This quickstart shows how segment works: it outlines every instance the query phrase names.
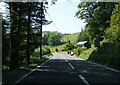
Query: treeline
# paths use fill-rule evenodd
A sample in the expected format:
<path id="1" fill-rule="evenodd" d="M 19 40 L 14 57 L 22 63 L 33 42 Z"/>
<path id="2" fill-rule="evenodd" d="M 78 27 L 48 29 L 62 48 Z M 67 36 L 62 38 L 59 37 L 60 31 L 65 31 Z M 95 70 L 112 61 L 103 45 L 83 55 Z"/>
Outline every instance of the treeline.
<path id="1" fill-rule="evenodd" d="M 43 31 L 43 39 L 42 37 L 43 41 L 42 40 L 44 46 L 45 45 L 49 45 L 54 46 L 61 45 L 63 43 L 61 41 L 63 34 L 56 31 L 52 32 L 48 31 Z"/>
<path id="2" fill-rule="evenodd" d="M 120 66 L 119 60 L 120 60 L 120 27 L 120 1 L 119 3 L 115 2 L 83 2 L 79 3 L 78 8 L 81 9 L 76 12 L 76 17 L 83 19 L 84 19 L 87 24 L 86 23 L 85 29 L 80 32 L 78 39 L 78 41 L 83 41 L 87 40 L 94 44 L 95 46 L 96 40 L 99 45 L 97 45 L 97 50 L 92 53 L 89 59 L 93 61 L 98 62 L 106 63 L 108 65 L 113 65 Z"/>
<path id="3" fill-rule="evenodd" d="M 2 24 L 2 57 L 3 63 L 2 61 L 3 66 L 3 70 L 4 70 L 4 66 L 6 66 L 10 67 L 11 70 L 15 69 L 19 67 L 23 64 L 29 64 L 31 63 L 31 59 L 30 58 L 35 49 L 39 47 L 41 42 L 42 37 L 40 37 L 42 34 L 40 30 L 41 28 L 41 23 L 40 25 L 41 19 L 42 16 L 42 24 L 45 25 L 48 23 L 48 22 L 45 17 L 45 10 L 47 10 L 46 7 L 48 3 L 49 2 L 44 2 L 43 5 L 43 7 L 41 2 L 8 2 L 6 6 L 7 11 L 8 9 L 7 15 L 8 15 L 7 17 L 3 17 Z"/>

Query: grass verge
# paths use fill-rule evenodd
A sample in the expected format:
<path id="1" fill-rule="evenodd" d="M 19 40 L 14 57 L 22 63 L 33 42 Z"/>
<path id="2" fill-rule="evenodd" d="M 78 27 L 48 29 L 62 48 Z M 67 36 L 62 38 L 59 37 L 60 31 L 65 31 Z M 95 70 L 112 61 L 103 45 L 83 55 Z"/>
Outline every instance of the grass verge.
<path id="1" fill-rule="evenodd" d="M 53 56 L 49 54 L 50 55 L 45 55 L 44 54 L 43 59 L 34 61 L 34 62 L 28 65 L 27 64 L 23 65 L 19 68 L 14 70 L 8 71 L 3 71 L 2 74 L 2 85 L 6 85 L 7 83 L 12 84 L 22 77 L 23 76 L 32 70 L 32 69 L 36 68 L 36 66 L 41 64 Z"/>
<path id="2" fill-rule="evenodd" d="M 90 61 L 95 63 L 97 63 L 107 67 L 112 68 L 120 71 L 120 69 L 118 65 L 116 65 L 115 63 L 112 63 L 112 64 L 111 63 L 108 63 L 112 61 L 109 60 L 110 56 L 111 56 L 111 53 L 106 53 L 105 55 L 104 53 L 99 53 L 97 48 L 95 47 L 86 50 L 83 50 L 80 52 L 80 55 L 76 57 L 78 57 L 88 61 Z M 114 57 L 115 60 L 115 57 Z M 108 62 L 108 61 L 110 61 Z M 117 61 L 116 61 L 117 62 Z"/>

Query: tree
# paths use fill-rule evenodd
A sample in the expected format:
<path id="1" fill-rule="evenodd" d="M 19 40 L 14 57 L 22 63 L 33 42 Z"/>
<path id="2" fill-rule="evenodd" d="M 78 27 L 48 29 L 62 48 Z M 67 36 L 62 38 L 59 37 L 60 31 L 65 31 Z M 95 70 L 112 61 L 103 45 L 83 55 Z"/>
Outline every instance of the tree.
<path id="1" fill-rule="evenodd" d="M 64 49 L 67 51 L 72 50 L 74 47 L 75 46 L 71 43 L 67 43 Z"/>
<path id="2" fill-rule="evenodd" d="M 79 34 L 77 40 L 77 42 L 84 41 L 89 41 L 86 31 L 86 29 L 83 30 L 82 28 L 82 30 Z"/>
<path id="3" fill-rule="evenodd" d="M 18 11 L 17 3 L 13 3 L 9 2 L 10 10 L 10 18 L 11 24 L 10 37 L 10 60 L 11 58 L 10 63 L 10 69 L 14 69 L 18 67 L 19 66 L 18 59 L 19 54 L 18 50 L 19 49 L 15 47 L 18 47 L 17 40 L 18 40 L 16 36 L 17 34 L 17 9 Z"/>
<path id="4" fill-rule="evenodd" d="M 7 7 L 6 5 L 6 9 L 9 9 L 7 19 L 7 23 L 9 23 L 10 33 L 9 31 L 7 34 L 5 25 L 4 23 L 3 30 L 3 42 L 7 42 L 2 46 L 4 47 L 8 46 L 7 49 L 2 49 L 6 51 L 2 53 L 4 54 L 2 55 L 9 57 L 10 61 L 10 68 L 11 70 L 17 68 L 22 64 L 27 63 L 22 60 L 26 60 L 29 65 L 30 61 L 30 56 L 34 51 L 34 49 L 39 47 L 40 39 L 42 37 L 37 37 L 43 33 L 40 33 L 40 22 L 42 21 L 41 18 L 41 3 L 39 2 L 9 2 L 6 4 L 10 5 Z M 46 24 L 47 20 L 43 20 L 42 24 Z M 42 17 L 45 19 L 45 15 L 43 13 Z M 43 8 L 46 9 L 45 5 Z M 54 1 L 51 3 L 55 2 L 57 1 Z M 9 41 L 9 37 L 10 35 L 10 39 Z M 47 2 L 44 3 L 47 4 Z M 11 50 L 10 51 L 10 52 L 7 51 Z M 6 59 L 5 57 L 4 59 Z"/>
<path id="5" fill-rule="evenodd" d="M 62 34 L 57 32 L 53 32 L 48 40 L 50 46 L 51 45 L 59 45 L 61 42 Z"/>
<path id="6" fill-rule="evenodd" d="M 103 39 L 104 34 L 105 36 L 105 31 L 107 27 L 109 27 L 110 22 L 110 18 L 112 14 L 112 11 L 116 3 L 110 2 L 109 3 L 105 2 L 81 2 L 78 6 L 79 9 L 76 13 L 76 15 L 78 18 L 85 19 L 86 23 L 87 23 L 86 26 L 87 33 L 91 40 L 91 41 L 98 36 L 102 42 Z"/>
<path id="7" fill-rule="evenodd" d="M 27 13 L 28 17 L 28 21 L 27 34 L 27 44 L 26 48 L 27 58 L 27 63 L 30 64 L 30 38 L 31 26 L 31 16 L 32 12 L 31 7 L 32 9 L 32 3 L 30 2 L 26 3 L 28 4 L 28 15 Z"/>
<path id="8" fill-rule="evenodd" d="M 112 13 L 111 19 L 110 22 L 110 28 L 108 28 L 108 30 L 106 32 L 106 39 L 109 41 L 107 42 L 113 43 L 120 44 L 120 15 L 119 17 L 120 13 L 120 1 L 115 7 Z"/>
<path id="9" fill-rule="evenodd" d="M 43 45 L 49 45 L 48 39 L 49 41 L 50 35 L 51 33 L 48 31 L 43 31 L 43 39 L 42 37 L 43 41 L 42 39 Z"/>
<path id="10" fill-rule="evenodd" d="M 8 57 L 9 55 L 10 43 L 10 39 L 9 35 L 10 35 L 7 30 L 8 30 L 9 26 L 8 28 L 8 23 L 6 19 L 1 19 L 2 23 L 2 63 L 3 65 L 7 65 L 7 62 L 9 62 L 8 58 L 10 57 Z"/>

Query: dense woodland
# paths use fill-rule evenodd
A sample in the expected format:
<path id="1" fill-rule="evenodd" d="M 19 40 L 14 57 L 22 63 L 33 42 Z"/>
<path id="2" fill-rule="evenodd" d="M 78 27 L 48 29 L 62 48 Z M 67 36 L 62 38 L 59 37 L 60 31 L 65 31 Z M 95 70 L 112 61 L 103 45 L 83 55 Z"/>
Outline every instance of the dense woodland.
<path id="1" fill-rule="evenodd" d="M 2 40 L 3 42 L 2 46 L 2 50 L 3 70 L 7 68 L 8 70 L 12 70 L 17 68 L 24 64 L 30 64 L 31 62 L 31 56 L 36 48 L 39 48 L 40 44 L 47 45 L 52 45 L 55 43 L 53 37 L 54 39 L 54 35 L 56 35 L 55 37 L 59 36 L 59 40 L 58 38 L 55 38 L 57 42 L 56 44 L 60 44 L 59 43 L 61 35 L 61 33 L 55 32 L 45 32 L 41 33 L 41 25 L 40 23 L 42 22 L 42 25 L 46 25 L 46 23 L 50 23 L 50 22 L 46 20 L 45 15 L 46 10 L 47 12 L 47 8 L 48 2 L 43 2 L 43 7 L 41 2 L 8 2 L 7 4 L 6 2 L 7 17 L 2 17 Z M 45 36 L 48 40 L 48 36 L 51 37 L 48 41 L 44 40 L 46 39 Z M 51 2 L 51 4 L 55 4 L 55 0 L 54 2 Z M 47 54 L 47 52 L 45 52 L 42 54 Z M 41 57 L 42 56 L 39 56 L 39 60 Z M 49 54 L 50 52 L 50 51 L 48 52 Z M 42 20 L 41 19 L 42 16 Z M 42 42 L 43 40 L 43 44 Z M 47 47 L 46 49 L 48 49 Z M 42 50 L 40 51 L 42 52 Z"/>
<path id="2" fill-rule="evenodd" d="M 97 47 L 97 50 L 93 51 L 89 57 L 89 60 L 96 62 L 104 63 L 104 64 L 117 66 L 120 67 L 120 61 L 119 63 L 120 57 L 120 15 L 120 1 L 119 3 L 111 2 L 97 2 L 99 3 L 91 2 L 80 2 L 78 6 L 79 10 L 76 13 L 76 17 L 81 18 L 79 19 L 84 19 L 87 24 L 86 23 L 85 29 L 83 29 L 80 33 L 78 38 L 78 42 L 81 41 L 85 41 L 85 40 L 89 41 Z"/>
<path id="3" fill-rule="evenodd" d="M 40 21 L 41 23 L 41 17 L 43 18 L 42 22 L 45 26 L 47 21 L 48 22 L 45 18 L 45 11 L 47 11 L 47 2 L 43 4 L 43 8 L 41 7 L 41 3 L 39 2 L 17 2 L 13 3 L 9 2 L 6 6 L 6 10 L 8 10 L 7 14 L 8 16 L 2 18 L 2 42 L 3 40 L 2 48 L 3 70 L 7 70 L 5 69 L 12 70 L 18 68 L 22 65 L 25 64 L 30 64 L 33 60 L 32 61 L 32 56 L 34 56 L 35 52 L 35 50 L 39 48 L 40 44 L 44 45 L 57 46 L 65 43 L 61 41 L 61 40 L 64 35 L 58 32 L 52 32 L 46 31 L 42 33 L 40 32 L 41 26 Z M 80 2 L 78 6 L 79 10 L 76 12 L 75 16 L 80 19 L 84 19 L 86 23 L 87 23 L 85 27 L 79 34 L 78 39 L 77 37 L 77 42 L 82 41 L 88 41 L 97 48 L 97 49 L 92 52 L 89 56 L 89 60 L 96 62 L 105 63 L 109 65 L 115 65 L 120 67 L 120 61 L 119 63 L 120 57 L 120 15 L 120 1 L 119 3 L 109 2 L 110 3 L 104 2 Z M 78 49 L 69 41 L 66 45 L 64 50 L 69 51 L 67 50 Z M 45 54 L 50 53 L 50 49 L 48 47 L 44 47 L 42 53 Z M 42 58 L 38 55 L 38 59 Z M 51 3 L 55 5 L 55 2 Z M 81 53 L 78 50 L 79 54 Z M 42 37 L 39 36 L 43 35 L 42 36 Z"/>

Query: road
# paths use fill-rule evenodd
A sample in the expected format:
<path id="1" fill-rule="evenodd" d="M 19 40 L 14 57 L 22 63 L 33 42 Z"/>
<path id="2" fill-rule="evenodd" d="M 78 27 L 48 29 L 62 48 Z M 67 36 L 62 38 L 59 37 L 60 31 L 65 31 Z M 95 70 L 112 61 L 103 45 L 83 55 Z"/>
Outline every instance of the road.
<path id="1" fill-rule="evenodd" d="M 118 72 L 111 70 L 99 65 L 83 60 L 79 58 L 74 57 L 69 55 L 57 53 L 54 53 L 52 58 L 51 58 L 47 61 L 33 70 L 28 74 L 16 82 L 16 85 L 120 85 L 120 72 Z"/>

